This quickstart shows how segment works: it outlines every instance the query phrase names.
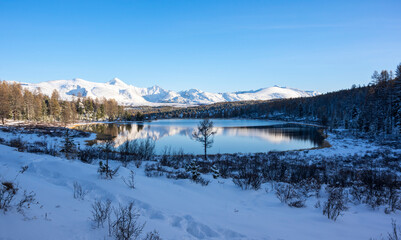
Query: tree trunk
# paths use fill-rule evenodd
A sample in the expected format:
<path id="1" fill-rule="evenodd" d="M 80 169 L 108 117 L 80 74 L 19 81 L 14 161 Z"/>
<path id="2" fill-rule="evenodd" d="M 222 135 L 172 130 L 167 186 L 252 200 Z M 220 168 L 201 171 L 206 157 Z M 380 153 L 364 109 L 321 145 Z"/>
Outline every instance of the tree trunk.
<path id="1" fill-rule="evenodd" d="M 205 158 L 205 161 L 207 161 L 207 147 L 205 142 L 204 148 L 205 156 L 204 154 Z"/>

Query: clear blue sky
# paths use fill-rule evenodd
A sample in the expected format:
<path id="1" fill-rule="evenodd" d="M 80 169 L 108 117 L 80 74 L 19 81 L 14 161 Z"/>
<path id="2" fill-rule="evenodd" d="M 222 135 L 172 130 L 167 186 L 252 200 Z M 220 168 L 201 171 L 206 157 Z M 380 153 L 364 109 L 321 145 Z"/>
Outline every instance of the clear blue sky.
<path id="1" fill-rule="evenodd" d="M 61 79 L 83 78 L 90 81 L 105 82 L 116 76 L 129 84 L 141 87 L 156 85 L 173 90 L 196 88 L 207 91 L 220 92 L 255 89 L 277 85 L 324 92 L 347 88 L 354 84 L 368 84 L 373 70 L 394 69 L 401 60 L 401 0 L 326 1 L 198 0 L 156 0 L 74 1 L 40 1 L 0 0 L 0 79 L 33 82 Z"/>

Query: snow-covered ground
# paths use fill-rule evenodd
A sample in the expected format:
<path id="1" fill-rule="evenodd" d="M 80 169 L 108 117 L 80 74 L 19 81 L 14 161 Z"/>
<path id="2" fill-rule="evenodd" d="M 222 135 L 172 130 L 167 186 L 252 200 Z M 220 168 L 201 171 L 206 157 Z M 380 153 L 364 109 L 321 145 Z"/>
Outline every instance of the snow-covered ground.
<path id="1" fill-rule="evenodd" d="M 202 177 L 212 181 L 206 187 L 187 180 L 176 180 L 163 177 L 145 177 L 143 166 L 138 169 L 134 166 L 120 167 L 119 175 L 111 180 L 100 179 L 97 172 L 97 165 L 86 164 L 79 161 L 39 154 L 20 152 L 13 148 L 0 144 L 0 181 L 13 181 L 18 176 L 16 180 L 21 191 L 25 190 L 35 192 L 38 204 L 32 205 L 23 216 L 14 209 L 4 214 L 0 212 L 0 239 L 109 239 L 107 228 L 94 229 L 91 220 L 91 204 L 96 200 L 111 199 L 113 207 L 133 201 L 141 214 L 139 221 L 146 222 L 145 232 L 156 229 L 163 239 L 367 239 L 385 234 L 390 231 L 392 218 L 401 223 L 401 213 L 384 214 L 383 208 L 372 210 L 364 205 L 352 206 L 335 222 L 324 216 L 321 208 L 314 208 L 317 198 L 310 198 L 305 208 L 291 208 L 281 203 L 273 192 L 265 191 L 271 187 L 269 183 L 264 184 L 260 190 L 241 190 L 229 179 L 214 179 L 208 175 Z M 350 139 L 343 143 L 334 137 L 329 137 L 332 148 L 309 150 L 304 154 L 352 154 L 375 149 L 374 145 L 370 149 L 368 143 Z M 82 201 L 73 198 L 73 182 L 78 182 L 86 190 L 90 191 Z M 129 189 L 121 177 L 128 177 L 131 168 L 135 173 L 136 189 Z M 42 138 L 24 134 L 23 139 L 39 140 Z M 15 137 L 0 131 L 0 137 L 7 139 Z M 23 174 L 17 174 L 23 165 L 29 167 Z M 112 167 L 118 167 L 120 163 L 112 161 Z"/>

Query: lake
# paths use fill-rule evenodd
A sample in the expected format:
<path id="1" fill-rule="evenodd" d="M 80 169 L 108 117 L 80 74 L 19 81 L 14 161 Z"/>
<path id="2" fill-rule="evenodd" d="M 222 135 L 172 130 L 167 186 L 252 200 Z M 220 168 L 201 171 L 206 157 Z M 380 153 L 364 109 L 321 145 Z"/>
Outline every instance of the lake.
<path id="1" fill-rule="evenodd" d="M 249 153 L 292 150 L 313 148 L 322 146 L 324 139 L 316 127 L 306 126 L 295 124 L 288 124 L 279 121 L 261 120 L 254 120 L 212 119 L 216 133 L 214 137 L 214 142 L 212 147 L 208 149 L 208 154 L 229 153 Z M 150 122 L 136 123 L 100 123 L 84 125 L 79 125 L 76 129 L 98 133 L 98 140 L 105 135 L 113 137 L 115 146 L 118 147 L 126 141 L 146 139 L 149 138 L 156 141 L 156 153 L 161 154 L 165 148 L 171 148 L 172 151 L 177 151 L 181 149 L 186 153 L 191 154 L 203 154 L 202 144 L 192 139 L 192 133 L 196 128 L 200 120 L 198 119 L 169 119 L 167 120 L 158 120 Z"/>

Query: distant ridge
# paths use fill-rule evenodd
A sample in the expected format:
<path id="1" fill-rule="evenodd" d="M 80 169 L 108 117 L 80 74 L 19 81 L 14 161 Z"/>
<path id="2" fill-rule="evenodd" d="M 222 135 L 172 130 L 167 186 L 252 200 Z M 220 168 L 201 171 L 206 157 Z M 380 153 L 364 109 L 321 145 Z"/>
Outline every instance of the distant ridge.
<path id="1" fill-rule="evenodd" d="M 145 88 L 141 88 L 129 85 L 117 78 L 115 78 L 105 83 L 90 82 L 82 79 L 77 78 L 70 80 L 57 80 L 38 83 L 21 83 L 22 86 L 32 91 L 40 89 L 42 93 L 50 96 L 55 88 L 60 94 L 61 98 L 67 100 L 71 100 L 77 96 L 96 98 L 113 98 L 120 104 L 130 106 L 146 105 L 150 106 L 167 105 L 193 105 L 210 104 L 220 102 L 225 102 L 251 100 L 266 100 L 315 96 L 321 93 L 314 91 L 304 91 L 296 89 L 278 86 L 263 88 L 257 90 L 241 91 L 229 93 L 214 93 L 206 92 L 196 89 L 191 89 L 178 92 L 164 89 L 156 85 L 152 87 Z"/>

